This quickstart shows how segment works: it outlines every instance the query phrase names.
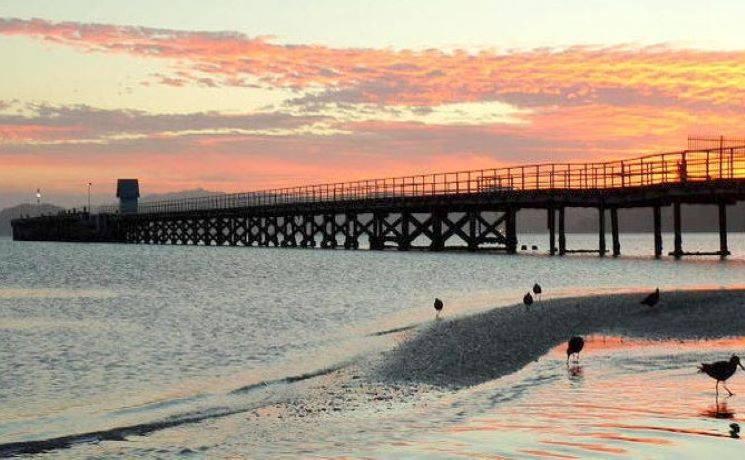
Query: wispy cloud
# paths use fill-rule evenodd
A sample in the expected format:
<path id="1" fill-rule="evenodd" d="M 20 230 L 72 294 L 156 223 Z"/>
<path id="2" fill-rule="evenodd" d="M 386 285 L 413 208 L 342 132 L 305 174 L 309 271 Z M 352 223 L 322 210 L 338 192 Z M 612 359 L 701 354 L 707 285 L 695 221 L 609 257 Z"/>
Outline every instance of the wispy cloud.
<path id="1" fill-rule="evenodd" d="M 241 87 L 281 88 L 288 96 L 253 113 L 218 113 L 205 106 L 203 112 L 182 114 L 154 113 L 130 109 L 104 110 L 90 106 L 0 101 L 0 157 L 6 165 L 32 151 L 39 156 L 25 160 L 27 174 L 53 168 L 69 177 L 95 157 L 100 172 L 110 178 L 127 173 L 161 185 L 160 190 L 201 187 L 235 190 L 321 180 L 493 166 L 508 163 L 618 157 L 680 145 L 690 132 L 740 133 L 745 107 L 745 51 L 718 52 L 657 46 L 644 48 L 580 46 L 562 49 L 458 51 L 332 48 L 327 46 L 277 44 L 267 37 L 250 37 L 239 33 L 186 31 L 80 23 L 56 23 L 43 20 L 0 19 L 0 36 L 24 37 L 89 53 L 116 54 L 163 61 L 167 70 L 153 74 L 143 85 L 174 87 L 188 97 L 190 91 Z M 0 180 L 19 181 L 0 171 Z"/>
<path id="2" fill-rule="evenodd" d="M 189 83 L 216 85 L 241 85 L 246 77 L 256 77 L 261 84 L 303 90 L 316 89 L 315 96 L 302 99 L 329 102 L 361 102 L 394 105 L 434 105 L 449 103 L 498 100 L 529 107 L 550 105 L 573 106 L 587 104 L 632 105 L 643 99 L 649 105 L 693 107 L 714 106 L 742 110 L 745 103 L 745 52 L 722 52 L 676 49 L 660 46 L 638 49 L 630 47 L 574 47 L 566 49 L 539 49 L 507 52 L 485 51 L 474 54 L 463 51 L 445 52 L 438 50 L 417 51 L 378 49 L 342 49 L 313 45 L 288 45 L 271 43 L 266 37 L 252 37 L 230 32 L 197 32 L 79 23 L 55 23 L 41 20 L 0 19 L 0 34 L 26 36 L 78 48 L 87 52 L 125 53 L 142 57 L 173 60 L 175 74 L 160 77 L 160 83 L 180 86 Z"/>

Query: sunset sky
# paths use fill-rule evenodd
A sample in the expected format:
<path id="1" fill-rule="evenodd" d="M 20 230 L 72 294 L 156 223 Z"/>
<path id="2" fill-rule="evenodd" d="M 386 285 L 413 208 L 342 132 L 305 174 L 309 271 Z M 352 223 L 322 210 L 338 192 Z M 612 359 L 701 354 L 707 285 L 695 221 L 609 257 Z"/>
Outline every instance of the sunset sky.
<path id="1" fill-rule="evenodd" d="M 0 9 L 0 207 L 30 201 L 39 186 L 46 201 L 67 205 L 84 203 L 88 182 L 94 182 L 95 202 L 112 202 L 116 177 L 139 177 L 144 194 L 200 188 L 233 192 L 288 185 L 535 162 L 614 158 L 685 147 L 687 135 L 705 133 L 735 135 L 745 134 L 745 2 L 741 1 L 480 1 L 363 1 L 95 0 L 3 0 Z"/>

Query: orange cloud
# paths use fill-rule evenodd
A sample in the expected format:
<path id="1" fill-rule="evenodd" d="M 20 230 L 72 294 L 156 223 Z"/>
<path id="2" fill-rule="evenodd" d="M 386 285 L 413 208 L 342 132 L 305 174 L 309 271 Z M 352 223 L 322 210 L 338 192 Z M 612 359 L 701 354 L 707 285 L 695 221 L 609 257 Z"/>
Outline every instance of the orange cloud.
<path id="1" fill-rule="evenodd" d="M 725 107 L 742 112 L 745 102 L 745 52 L 719 52 L 668 48 L 663 46 L 638 49 L 623 47 L 602 48 L 576 47 L 560 50 L 547 49 L 507 52 L 483 51 L 475 54 L 459 51 L 448 53 L 438 50 L 341 49 L 314 45 L 288 45 L 274 44 L 261 37 L 251 38 L 239 33 L 194 32 L 94 24 L 56 23 L 40 20 L 0 19 L 0 34 L 28 36 L 93 52 L 125 53 L 143 57 L 173 60 L 178 72 L 174 77 L 160 77 L 161 83 L 183 85 L 189 80 L 234 85 L 246 84 L 245 77 L 258 78 L 264 85 L 323 90 L 305 99 L 336 102 L 369 102 L 393 105 L 434 105 L 452 102 L 503 100 L 519 106 L 570 106 L 588 104 L 627 105 L 642 102 L 656 106 Z M 205 80 L 204 74 L 220 77 L 221 81 Z"/>
<path id="2" fill-rule="evenodd" d="M 445 52 L 437 50 L 344 49 L 313 45 L 284 45 L 235 33 L 196 32 L 78 23 L 55 23 L 42 20 L 0 19 L 0 35 L 29 37 L 87 52 L 127 54 L 147 59 L 164 59 L 173 65 L 172 73 L 156 74 L 149 83 L 182 87 L 187 91 L 189 86 L 260 85 L 293 89 L 295 97 L 262 113 L 224 114 L 209 112 L 186 114 L 153 114 L 130 110 L 104 110 L 87 107 L 33 106 L 30 115 L 0 115 L 0 183 L 20 189 L 42 179 L 60 189 L 79 187 L 80 177 L 88 176 L 98 183 L 125 176 L 138 176 L 156 192 L 201 187 L 229 192 L 321 181 L 488 167 L 528 162 L 608 159 L 682 147 L 688 133 L 741 134 L 745 103 L 745 52 L 719 52 L 655 47 L 642 49 L 581 47 L 519 51 Z M 492 102 L 503 102 L 517 122 L 482 114 L 500 105 Z M 441 117 L 423 122 L 425 115 L 439 112 Z"/>

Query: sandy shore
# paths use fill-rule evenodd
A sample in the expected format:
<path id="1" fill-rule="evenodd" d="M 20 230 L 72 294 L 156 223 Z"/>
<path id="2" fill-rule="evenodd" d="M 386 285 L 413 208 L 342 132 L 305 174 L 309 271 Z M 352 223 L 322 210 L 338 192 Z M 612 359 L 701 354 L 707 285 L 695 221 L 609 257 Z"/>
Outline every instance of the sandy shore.
<path id="1" fill-rule="evenodd" d="M 652 309 L 638 303 L 645 293 L 618 294 L 543 300 L 528 308 L 521 304 L 495 308 L 485 312 L 384 331 L 395 343 L 388 351 L 361 356 L 349 363 L 288 387 L 288 393 L 279 395 L 273 405 L 257 411 L 254 415 L 288 419 L 324 414 L 345 413 L 349 411 L 378 412 L 392 406 L 426 403 L 461 387 L 479 384 L 510 374 L 545 355 L 553 347 L 564 342 L 573 335 L 608 335 L 652 339 L 703 339 L 745 335 L 745 290 L 701 291 L 662 292 L 660 305 Z"/>
<path id="2" fill-rule="evenodd" d="M 556 299 L 545 299 L 528 307 L 521 304 L 497 308 L 478 314 L 430 323 L 419 327 L 405 340 L 384 355 L 374 372 L 376 379 L 389 382 L 426 384 L 445 387 L 457 387 L 478 384 L 515 372 L 574 335 L 602 334 L 655 339 L 701 339 L 745 335 L 745 290 L 691 291 L 662 292 L 660 304 L 651 309 L 639 303 L 645 294 L 624 294 Z"/>
<path id="3" fill-rule="evenodd" d="M 711 339 L 732 336 L 745 336 L 745 290 L 693 291 L 662 292 L 660 305 L 651 309 L 638 303 L 645 293 L 619 294 L 544 300 L 528 307 L 521 304 L 495 308 L 481 313 L 391 329 L 373 335 L 389 337 L 394 343 L 388 351 L 368 353 L 351 361 L 317 371 L 236 389 L 232 394 L 270 390 L 257 404 L 220 411 L 188 416 L 155 423 L 13 445 L 0 445 L 0 453 L 34 453 L 88 443 L 92 440 L 118 440 L 134 435 L 151 435 L 166 428 L 210 420 L 230 420 L 232 415 L 238 415 L 253 435 L 244 442 L 256 449 L 264 448 L 268 439 L 292 444 L 292 439 L 306 437 L 309 427 L 316 431 L 319 416 L 331 430 L 338 423 L 345 426 L 351 416 L 367 417 L 373 421 L 393 408 L 414 407 L 436 400 L 466 386 L 476 385 L 508 375 L 541 358 L 552 348 L 574 335 L 596 334 L 651 339 Z"/>

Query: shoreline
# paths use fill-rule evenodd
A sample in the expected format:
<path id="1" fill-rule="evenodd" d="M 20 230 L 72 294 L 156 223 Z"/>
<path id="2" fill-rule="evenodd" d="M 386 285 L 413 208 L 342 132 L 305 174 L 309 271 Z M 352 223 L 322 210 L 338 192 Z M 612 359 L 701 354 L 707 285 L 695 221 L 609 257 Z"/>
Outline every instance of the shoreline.
<path id="1" fill-rule="evenodd" d="M 239 417 L 256 432 L 267 438 L 282 432 L 287 426 L 301 434 L 320 420 L 343 421 L 345 416 L 379 417 L 397 408 L 425 405 L 462 389 L 505 377 L 540 359 L 572 335 L 603 335 L 650 339 L 711 339 L 745 335 L 745 289 L 702 289 L 662 292 L 660 304 L 652 310 L 638 303 L 647 292 L 619 293 L 546 299 L 527 308 L 521 304 L 494 307 L 484 311 L 378 331 L 375 336 L 392 340 L 390 346 L 366 352 L 347 363 L 337 363 L 321 370 L 291 374 L 273 381 L 226 390 L 226 396 L 236 397 L 273 386 L 273 390 L 252 404 L 243 403 L 217 411 L 209 410 L 138 424 L 50 438 L 0 444 L 0 456 L 48 452 L 103 441 L 126 441 L 129 436 L 149 436 L 176 427 Z"/>
<path id="2" fill-rule="evenodd" d="M 574 335 L 589 335 L 600 334 L 652 339 L 712 339 L 745 334 L 745 289 L 699 289 L 662 292 L 660 303 L 652 309 L 638 303 L 648 292 L 641 292 L 546 299 L 527 307 L 521 304 L 493 308 L 483 312 L 430 323 L 416 329 L 414 336 L 387 352 L 375 372 L 382 381 L 422 383 L 449 388 L 457 388 L 474 385 L 499 378 L 517 371 Z"/>

